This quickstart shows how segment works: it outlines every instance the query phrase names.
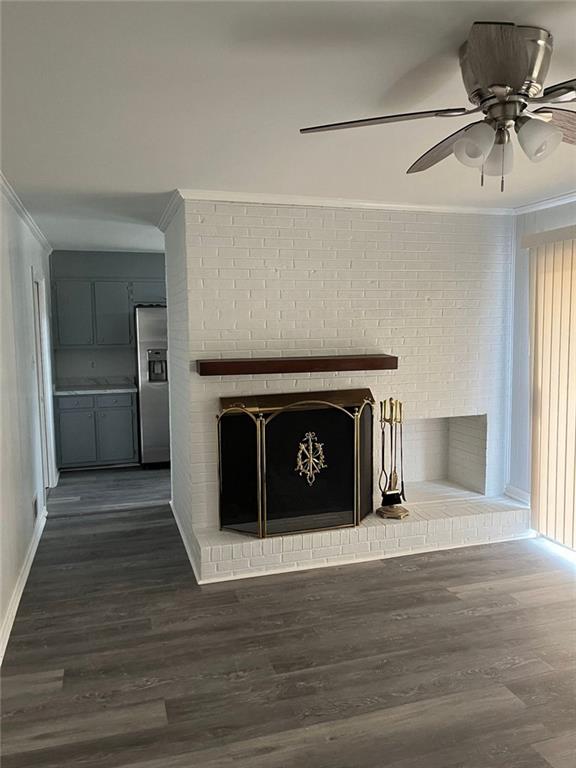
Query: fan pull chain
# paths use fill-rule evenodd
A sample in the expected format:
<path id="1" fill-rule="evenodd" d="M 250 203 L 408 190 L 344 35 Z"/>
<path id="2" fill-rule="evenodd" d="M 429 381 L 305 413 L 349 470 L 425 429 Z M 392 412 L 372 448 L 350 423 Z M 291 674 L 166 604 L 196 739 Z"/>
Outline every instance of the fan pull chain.
<path id="1" fill-rule="evenodd" d="M 505 144 L 502 144 L 501 163 L 501 176 L 500 191 L 504 193 L 504 152 Z"/>
<path id="2" fill-rule="evenodd" d="M 481 173 L 480 182 L 480 186 L 483 187 L 484 185 L 484 163 L 481 167 Z"/>

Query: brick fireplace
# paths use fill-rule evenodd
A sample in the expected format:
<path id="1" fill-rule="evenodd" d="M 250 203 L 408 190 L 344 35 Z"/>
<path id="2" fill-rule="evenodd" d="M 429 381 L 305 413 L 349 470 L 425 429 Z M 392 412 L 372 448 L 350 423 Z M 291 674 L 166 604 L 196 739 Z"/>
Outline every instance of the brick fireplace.
<path id="1" fill-rule="evenodd" d="M 263 395 L 222 400 L 218 423 L 219 480 L 219 510 L 220 528 L 263 538 L 274 536 L 357 526 L 373 509 L 373 396 L 369 389 L 310 392 L 303 395 Z"/>
<path id="2" fill-rule="evenodd" d="M 166 233 L 170 350 L 174 512 L 199 579 L 208 581 L 330 563 L 527 534 L 527 511 L 501 498 L 506 480 L 512 248 L 512 229 L 507 216 L 389 209 L 281 201 L 262 203 L 203 199 L 185 193 L 174 201 Z M 279 393 L 293 394 L 369 387 L 377 401 L 392 396 L 404 401 L 407 423 L 406 466 L 415 507 L 407 521 L 375 521 L 371 514 L 358 529 L 287 536 L 265 542 L 237 540 L 239 534 L 218 530 L 218 447 L 216 421 L 220 399 Z M 201 377 L 195 369 L 198 359 L 379 354 L 383 352 L 399 356 L 398 370 Z"/>

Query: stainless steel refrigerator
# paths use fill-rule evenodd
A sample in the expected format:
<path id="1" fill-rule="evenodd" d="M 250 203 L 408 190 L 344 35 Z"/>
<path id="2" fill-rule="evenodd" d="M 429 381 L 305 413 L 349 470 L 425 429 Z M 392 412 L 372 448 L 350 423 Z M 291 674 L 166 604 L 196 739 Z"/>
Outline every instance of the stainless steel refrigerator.
<path id="1" fill-rule="evenodd" d="M 167 316 L 165 307 L 137 307 L 135 311 L 136 339 L 138 363 L 139 415 L 139 427 L 141 458 L 141 464 L 163 463 L 170 461 L 169 409 L 167 355 Z"/>

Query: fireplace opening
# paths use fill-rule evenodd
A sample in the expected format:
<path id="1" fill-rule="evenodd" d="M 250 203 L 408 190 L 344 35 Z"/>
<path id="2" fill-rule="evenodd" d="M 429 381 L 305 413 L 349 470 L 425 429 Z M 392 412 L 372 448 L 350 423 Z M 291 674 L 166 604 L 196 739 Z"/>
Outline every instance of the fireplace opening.
<path id="1" fill-rule="evenodd" d="M 372 464 L 373 396 L 369 389 L 277 395 L 254 396 L 238 399 L 222 398 L 219 418 L 220 516 L 221 527 L 261 537 L 358 525 L 363 518 L 372 511 Z"/>

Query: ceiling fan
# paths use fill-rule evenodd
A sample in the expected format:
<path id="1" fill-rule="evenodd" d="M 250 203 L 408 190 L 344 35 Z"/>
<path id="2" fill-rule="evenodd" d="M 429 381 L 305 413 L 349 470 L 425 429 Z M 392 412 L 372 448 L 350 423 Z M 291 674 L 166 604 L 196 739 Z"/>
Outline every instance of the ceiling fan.
<path id="1" fill-rule="evenodd" d="M 501 190 L 504 190 L 504 176 L 511 172 L 513 164 L 512 136 L 515 131 L 521 147 L 530 160 L 537 163 L 548 157 L 562 141 L 576 145 L 576 112 L 555 105 L 576 101 L 576 78 L 543 88 L 553 49 L 553 36 L 545 29 L 508 23 L 476 22 L 472 25 L 468 38 L 460 47 L 459 56 L 463 81 L 473 108 L 451 108 L 390 115 L 309 127 L 299 130 L 303 134 L 390 123 L 433 117 L 448 118 L 483 113 L 485 117 L 454 132 L 423 154 L 406 170 L 409 174 L 427 170 L 453 153 L 463 165 L 481 168 L 481 185 L 485 175 L 501 176 Z M 527 111 L 535 104 L 553 105 Z"/>

